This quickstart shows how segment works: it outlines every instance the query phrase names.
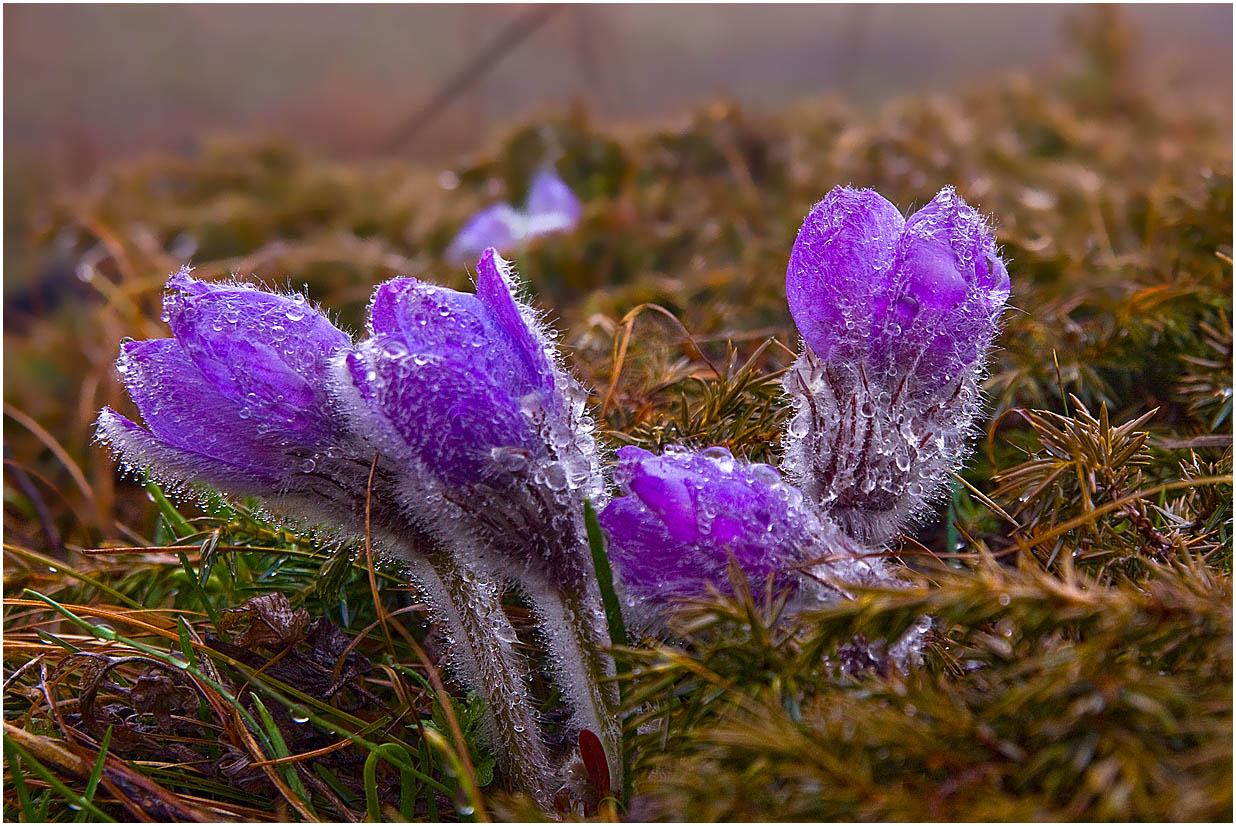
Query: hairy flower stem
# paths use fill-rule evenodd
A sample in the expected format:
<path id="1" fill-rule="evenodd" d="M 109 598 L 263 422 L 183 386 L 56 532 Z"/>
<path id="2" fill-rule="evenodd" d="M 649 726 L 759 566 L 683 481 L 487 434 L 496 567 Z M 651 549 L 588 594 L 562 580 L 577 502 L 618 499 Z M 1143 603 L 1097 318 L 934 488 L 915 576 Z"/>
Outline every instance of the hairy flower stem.
<path id="1" fill-rule="evenodd" d="M 521 581 L 541 621 L 539 625 L 551 655 L 555 678 L 575 712 L 574 724 L 596 734 L 605 750 L 609 767 L 611 788 L 622 789 L 621 729 L 618 717 L 618 693 L 614 678 L 614 660 L 604 652 L 610 642 L 599 593 L 593 580 L 584 579 L 574 587 L 551 583 L 541 577 L 525 576 Z"/>
<path id="2" fill-rule="evenodd" d="M 434 620 L 446 633 L 452 645 L 450 664 L 454 677 L 467 688 L 477 692 L 485 704 L 484 726 L 502 770 L 514 789 L 529 793 L 546 811 L 551 811 L 550 763 L 536 718 L 536 712 L 528 694 L 527 665 L 511 646 L 517 637 L 501 605 L 499 589 L 491 576 L 456 560 L 451 554 L 442 552 L 412 561 L 412 570 L 421 587 Z"/>

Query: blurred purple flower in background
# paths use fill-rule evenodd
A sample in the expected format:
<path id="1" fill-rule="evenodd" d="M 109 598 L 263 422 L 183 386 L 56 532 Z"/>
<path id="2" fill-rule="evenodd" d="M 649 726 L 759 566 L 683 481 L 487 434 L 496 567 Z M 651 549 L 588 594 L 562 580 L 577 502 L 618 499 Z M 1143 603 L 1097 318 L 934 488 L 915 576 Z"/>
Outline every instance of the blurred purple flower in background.
<path id="1" fill-rule="evenodd" d="M 581 203 L 552 167 L 546 167 L 539 172 L 532 181 L 523 210 L 517 209 L 508 203 L 502 202 L 483 209 L 468 220 L 447 248 L 446 257 L 450 260 L 467 260 L 491 247 L 502 253 L 509 253 L 528 241 L 542 236 L 572 231 L 578 224 L 581 213 Z"/>
<path id="2" fill-rule="evenodd" d="M 871 585 L 888 584 L 879 559 L 864 559 L 859 544 L 816 515 L 799 490 L 783 481 L 779 472 L 769 465 L 740 463 L 723 447 L 711 447 L 699 452 L 670 447 L 661 457 L 631 445 L 619 449 L 615 478 L 625 495 L 613 500 L 598 517 L 607 536 L 610 559 L 620 573 L 631 618 L 648 626 L 658 626 L 676 600 L 706 597 L 708 582 L 726 594 L 730 591 L 728 572 L 732 558 L 758 593 L 771 575 L 775 589 L 790 589 L 799 604 L 833 598 L 840 592 L 820 580 Z"/>
<path id="3" fill-rule="evenodd" d="M 803 489 L 853 535 L 865 541 L 884 542 L 939 495 L 948 473 L 959 466 L 979 403 L 978 381 L 1010 291 L 1009 274 L 997 251 L 993 235 L 982 216 L 947 186 L 925 207 L 905 220 L 895 206 L 874 191 L 837 188 L 813 208 L 799 233 L 790 256 L 786 282 L 789 307 L 807 346 L 783 382 L 797 410 L 787 430 L 784 467 Z"/>

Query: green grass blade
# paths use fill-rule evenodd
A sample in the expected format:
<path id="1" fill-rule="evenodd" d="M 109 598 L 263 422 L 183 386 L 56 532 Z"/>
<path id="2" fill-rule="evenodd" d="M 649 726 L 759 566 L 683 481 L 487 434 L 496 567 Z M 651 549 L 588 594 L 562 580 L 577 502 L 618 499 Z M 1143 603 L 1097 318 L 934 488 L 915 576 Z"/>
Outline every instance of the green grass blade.
<path id="1" fill-rule="evenodd" d="M 611 645 L 618 647 L 627 645 L 627 634 L 618 599 L 614 587 L 612 568 L 608 558 L 602 533 L 594 507 L 589 500 L 585 500 L 585 522 L 590 549 L 609 629 Z M 622 768 L 623 802 L 630 802 L 633 792 L 633 782 L 630 751 L 625 742 L 620 742 Z M 620 675 L 628 671 L 627 663 L 615 656 L 615 671 Z M 623 737 L 624 726 L 619 727 L 619 738 Z M 618 683 L 621 697 L 622 684 Z"/>
<path id="2" fill-rule="evenodd" d="M 612 569 L 605 548 L 604 541 L 595 510 L 590 501 L 585 500 L 585 521 L 590 549 L 609 629 L 611 644 L 615 646 L 627 645 L 626 631 L 619 604 L 614 587 Z"/>
<path id="3" fill-rule="evenodd" d="M 181 651 L 184 655 L 190 667 L 196 668 L 198 664 L 197 656 L 192 644 L 189 628 L 183 617 L 177 616 L 177 629 Z"/>
<path id="4" fill-rule="evenodd" d="M 399 768 L 401 780 L 400 813 L 406 823 L 414 819 L 417 784 L 415 773 L 390 760 L 392 754 L 402 763 L 410 765 L 411 759 L 407 750 L 396 744 L 388 743 L 379 746 L 370 752 L 366 759 L 363 770 L 363 783 L 365 791 L 367 816 L 370 822 L 381 822 L 381 814 L 377 788 L 376 771 L 378 759 L 385 759 Z"/>
<path id="5" fill-rule="evenodd" d="M 961 486 L 955 479 L 950 482 L 951 492 L 950 500 L 946 518 L 946 553 L 956 553 L 959 549 L 961 542 L 961 535 L 957 527 L 957 523 L 960 518 Z"/>
<path id="6" fill-rule="evenodd" d="M 4 744 L 4 749 L 9 775 L 12 779 L 18 796 L 18 801 L 21 812 L 20 819 L 26 822 L 37 822 L 33 812 L 29 791 L 25 781 L 25 773 L 21 763 L 12 749 L 9 741 L 5 737 Z M 4 820 L 10 820 L 6 812 Z"/>
<path id="7" fill-rule="evenodd" d="M 267 732 L 275 758 L 279 759 L 286 758 L 291 756 L 281 732 L 269 711 L 255 694 L 252 698 L 255 707 Z M 305 808 L 317 818 L 317 814 L 312 806 L 309 793 L 298 773 L 294 764 L 280 764 L 278 768 L 291 789 L 299 796 Z"/>
<path id="8" fill-rule="evenodd" d="M 93 798 L 104 769 L 113 729 L 113 725 L 109 725 L 100 744 L 99 753 L 87 782 L 83 797 L 88 801 L 93 802 Z M 85 822 L 87 812 L 83 809 L 77 812 L 74 818 L 74 822 Z"/>
<path id="9" fill-rule="evenodd" d="M 11 749 L 20 759 L 27 768 L 50 786 L 70 803 L 95 816 L 99 820 L 110 822 L 116 821 L 92 803 L 76 793 L 55 776 L 52 772 L 35 759 L 19 745 L 6 739 L 5 744 L 5 749 Z"/>
<path id="10" fill-rule="evenodd" d="M 167 498 L 158 484 L 148 478 L 145 483 L 145 487 L 173 532 L 178 538 L 191 535 L 196 532 L 192 525 L 184 518 Z"/>
<path id="11" fill-rule="evenodd" d="M 181 564 L 188 576 L 190 587 L 210 618 L 216 632 L 220 631 L 219 617 L 216 610 L 198 579 L 197 573 L 193 568 L 188 559 L 186 554 L 182 552 L 176 552 Z"/>
<path id="12" fill-rule="evenodd" d="M 426 792 L 428 816 L 429 822 L 436 822 L 440 820 L 436 796 L 433 787 L 426 785 Z M 429 748 L 428 742 L 422 739 L 419 745 L 419 761 L 421 766 L 425 768 L 425 773 L 429 775 L 432 771 L 432 754 Z"/>

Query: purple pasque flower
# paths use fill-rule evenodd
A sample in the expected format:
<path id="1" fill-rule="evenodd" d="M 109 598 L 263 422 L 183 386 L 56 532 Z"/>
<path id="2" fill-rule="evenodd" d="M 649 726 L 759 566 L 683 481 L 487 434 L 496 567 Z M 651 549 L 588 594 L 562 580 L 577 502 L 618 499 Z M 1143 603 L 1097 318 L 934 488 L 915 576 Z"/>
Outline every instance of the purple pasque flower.
<path id="1" fill-rule="evenodd" d="M 340 364 L 339 394 L 373 450 L 405 469 L 397 496 L 400 512 L 410 521 L 425 526 L 475 567 L 492 568 L 517 580 L 537 613 L 563 693 L 574 706 L 576 727 L 593 731 L 605 744 L 617 784 L 621 765 L 611 661 L 603 652 L 608 636 L 583 522 L 584 500 L 603 501 L 605 491 L 583 389 L 559 364 L 552 342 L 531 309 L 516 299 L 514 272 L 492 247 L 478 261 L 476 294 L 463 293 L 405 277 L 379 286 L 370 307 L 370 336 Z"/>
<path id="2" fill-rule="evenodd" d="M 574 228 L 579 222 L 582 211 L 582 206 L 578 198 L 551 165 L 541 169 L 533 179 L 525 203 L 525 213 L 533 231 L 538 233 L 568 231 Z"/>
<path id="3" fill-rule="evenodd" d="M 559 576 L 574 582 L 588 573 L 581 519 L 583 497 L 598 498 L 603 492 L 592 426 L 583 408 L 584 394 L 577 382 L 559 367 L 550 341 L 530 310 L 515 298 L 511 267 L 490 248 L 478 261 L 476 294 L 464 293 L 409 278 L 395 279 L 377 288 L 370 309 L 370 337 L 346 357 L 347 379 L 357 394 L 353 412 L 374 449 L 411 467 L 403 492 L 409 517 L 424 520 L 427 507 L 471 527 L 491 552 L 497 550 L 514 571 L 547 565 Z"/>
<path id="4" fill-rule="evenodd" d="M 858 545 L 826 520 L 821 520 L 796 488 L 784 482 L 779 472 L 769 465 L 740 463 L 722 446 L 697 452 L 673 447 L 660 456 L 630 445 L 619 449 L 615 477 L 624 495 L 611 501 L 598 518 L 608 538 L 609 557 L 619 573 L 633 617 L 656 626 L 675 600 L 704 597 L 709 583 L 728 593 L 728 571 L 732 558 L 757 590 L 771 577 L 776 589 L 792 589 L 798 602 L 829 598 L 837 592 L 820 580 L 872 585 L 885 581 L 878 559 L 865 559 Z"/>
<path id="5" fill-rule="evenodd" d="M 916 391 L 928 394 L 952 383 L 961 370 L 981 359 L 994 336 L 999 316 L 1010 294 L 1009 276 L 984 218 L 948 187 L 906 221 L 894 205 L 874 191 L 838 187 L 814 207 L 802 226 L 791 253 L 786 280 L 788 305 L 805 341 L 817 357 L 826 362 L 861 359 L 873 368 L 917 375 Z"/>
<path id="6" fill-rule="evenodd" d="M 191 277 L 186 267 L 168 279 L 163 316 L 172 328 L 173 338 L 123 342 L 117 368 L 142 417 L 144 428 L 108 407 L 99 415 L 98 436 L 115 450 L 127 466 L 145 468 L 170 485 L 202 481 L 234 494 L 290 499 L 313 494 L 347 510 L 346 494 L 317 469 L 323 454 L 339 452 L 343 438 L 331 412 L 326 388 L 334 356 L 351 346 L 351 340 L 300 294 L 280 295 L 237 283 L 208 284 Z"/>
<path id="7" fill-rule="evenodd" d="M 791 252 L 786 281 L 789 306 L 807 346 L 784 381 L 796 407 L 785 442 L 785 468 L 811 498 L 821 503 L 848 531 L 866 541 L 883 542 L 926 507 L 964 456 L 965 440 L 978 410 L 978 382 L 1010 290 L 1009 276 L 986 221 L 948 186 L 908 220 L 878 192 L 838 187 L 808 215 Z"/>
<path id="8" fill-rule="evenodd" d="M 578 225 L 582 208 L 579 200 L 552 167 L 545 167 L 533 178 L 523 209 L 518 209 L 506 202 L 498 203 L 484 209 L 469 218 L 448 247 L 446 257 L 452 260 L 464 260 L 491 247 L 501 252 L 509 252 L 536 238 L 547 235 L 572 231 Z"/>

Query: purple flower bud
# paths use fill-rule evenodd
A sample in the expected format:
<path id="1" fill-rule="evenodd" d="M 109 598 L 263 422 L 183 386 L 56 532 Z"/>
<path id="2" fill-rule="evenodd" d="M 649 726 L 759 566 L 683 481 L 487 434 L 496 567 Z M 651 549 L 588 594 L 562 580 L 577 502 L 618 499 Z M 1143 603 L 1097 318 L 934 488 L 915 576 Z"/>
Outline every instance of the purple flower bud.
<path id="1" fill-rule="evenodd" d="M 491 247 L 507 254 L 529 240 L 547 235 L 572 231 L 578 225 L 582 208 L 579 200 L 551 167 L 545 167 L 532 180 L 524 208 L 520 210 L 504 202 L 487 207 L 469 218 L 448 247 L 446 257 L 452 260 L 464 260 Z"/>
<path id="2" fill-rule="evenodd" d="M 617 697 L 610 682 L 614 665 L 602 652 L 606 628 L 583 523 L 585 497 L 599 502 L 604 493 L 591 423 L 584 410 L 584 391 L 557 363 L 551 342 L 530 309 L 516 300 L 513 272 L 491 248 L 478 261 L 475 296 L 405 278 L 379 287 L 371 308 L 370 337 L 349 355 L 337 390 L 349 415 L 378 454 L 403 471 L 396 493 L 397 506 L 410 522 L 423 525 L 475 567 L 493 566 L 519 581 L 541 622 L 558 684 L 573 707 L 575 728 L 593 730 L 605 743 L 615 784 L 619 781 L 618 728 L 610 711 Z"/>
<path id="3" fill-rule="evenodd" d="M 964 456 L 966 437 L 978 412 L 978 381 L 1010 289 L 1008 271 L 997 253 L 994 236 L 981 216 L 948 187 L 906 221 L 892 204 L 873 191 L 836 188 L 809 214 L 792 250 L 787 275 L 787 294 L 791 311 L 807 346 L 784 382 L 797 408 L 785 441 L 785 467 L 810 497 L 824 505 L 849 532 L 866 541 L 887 541 L 907 521 L 923 511 Z"/>
<path id="4" fill-rule="evenodd" d="M 504 201 L 485 208 L 468 218 L 446 250 L 445 257 L 452 261 L 464 261 L 490 247 L 507 252 L 514 250 L 526 237 L 525 217 L 522 212 Z"/>
<path id="5" fill-rule="evenodd" d="M 410 279 L 390 281 L 377 289 L 371 308 L 371 337 L 347 356 L 348 379 L 360 396 L 354 415 L 368 423 L 360 429 L 378 452 L 412 468 L 406 496 L 408 514 L 424 522 L 424 511 L 441 512 L 444 499 L 490 548 L 502 550 L 510 563 L 523 568 L 548 564 L 560 575 L 578 578 L 587 574 L 580 518 L 583 498 L 603 495 L 595 446 L 579 386 L 556 365 L 552 345 L 529 309 L 515 300 L 510 266 L 489 249 L 478 263 L 475 296 Z"/>
<path id="6" fill-rule="evenodd" d="M 930 393 L 950 384 L 962 370 L 981 359 L 995 334 L 997 321 L 1011 290 L 1007 270 L 997 253 L 994 238 L 981 215 L 965 204 L 950 186 L 945 188 L 925 207 L 905 221 L 895 206 L 874 191 L 837 188 L 812 209 L 795 242 L 787 271 L 787 296 L 792 314 L 809 347 L 821 361 L 832 362 L 861 358 L 874 368 L 916 374 L 919 393 Z"/>
<path id="7" fill-rule="evenodd" d="M 146 424 L 144 429 L 109 408 L 101 412 L 97 432 L 132 466 L 147 467 L 170 482 L 204 481 L 237 494 L 274 496 L 310 483 L 302 478 L 312 467 L 316 455 L 335 446 L 337 430 L 328 406 L 325 382 L 333 355 L 348 347 L 351 340 L 300 295 L 277 295 L 239 284 L 207 284 L 192 278 L 184 268 L 169 280 L 163 315 L 173 329 L 174 338 L 124 343 L 117 367 Z"/>
<path id="8" fill-rule="evenodd" d="M 771 576 L 777 589 L 792 588 L 799 598 L 827 596 L 819 582 L 803 573 L 804 568 L 842 581 L 874 583 L 882 578 L 878 561 L 862 559 L 857 544 L 814 514 L 797 489 L 785 483 L 776 469 L 768 465 L 739 463 L 725 448 L 713 447 L 697 453 L 673 448 L 660 457 L 632 445 L 619 450 L 615 478 L 625 495 L 612 501 L 598 517 L 608 539 L 609 554 L 625 588 L 627 600 L 637 619 L 656 621 L 673 600 L 706 596 L 706 582 L 728 592 L 728 571 L 731 555 L 756 590 Z"/>

